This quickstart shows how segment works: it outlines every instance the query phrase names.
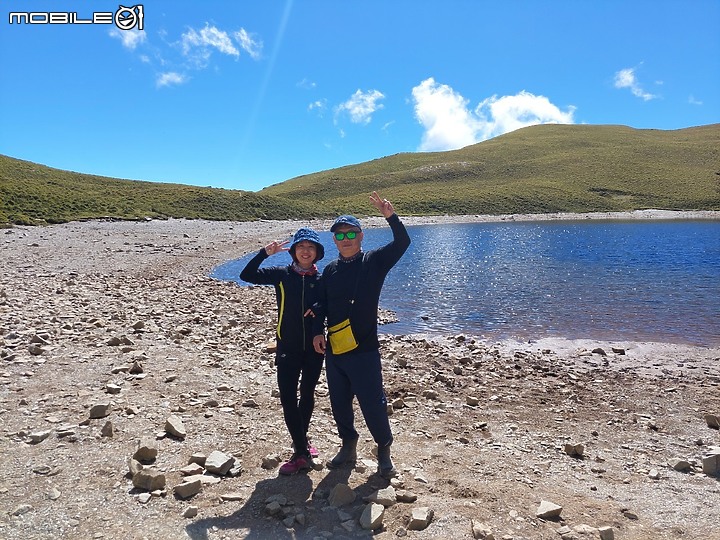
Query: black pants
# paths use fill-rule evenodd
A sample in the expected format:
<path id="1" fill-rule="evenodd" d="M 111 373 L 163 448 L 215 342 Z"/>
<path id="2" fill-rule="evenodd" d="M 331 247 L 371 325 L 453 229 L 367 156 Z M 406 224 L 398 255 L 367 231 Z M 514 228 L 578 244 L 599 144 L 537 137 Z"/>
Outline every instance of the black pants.
<path id="1" fill-rule="evenodd" d="M 335 356 L 328 348 L 326 367 L 326 374 L 332 410 L 340 438 L 344 441 L 359 438 L 354 423 L 353 400 L 356 396 L 368 428 L 375 442 L 381 447 L 389 446 L 393 442 L 393 438 L 387 410 L 387 401 L 383 386 L 381 360 L 379 349 L 356 353 L 352 351 L 348 353 Z"/>
<path id="2" fill-rule="evenodd" d="M 296 353 L 288 353 L 279 351 L 276 355 L 277 377 L 279 391 L 285 422 L 293 442 L 296 453 L 306 454 L 308 445 L 307 433 L 314 408 L 315 400 L 314 392 L 321 373 L 323 362 L 323 355 L 314 352 Z M 298 384 L 300 391 L 298 400 Z"/>

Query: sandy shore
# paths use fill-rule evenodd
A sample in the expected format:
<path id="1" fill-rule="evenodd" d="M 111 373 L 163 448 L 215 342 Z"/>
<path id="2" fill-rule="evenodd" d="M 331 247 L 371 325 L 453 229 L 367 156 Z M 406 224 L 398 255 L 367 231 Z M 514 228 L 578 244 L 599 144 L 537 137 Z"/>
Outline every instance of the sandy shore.
<path id="1" fill-rule="evenodd" d="M 372 534 L 358 525 L 368 497 L 388 484 L 373 473 L 372 443 L 361 422 L 361 459 L 356 469 L 332 472 L 320 466 L 306 475 L 278 478 L 277 465 L 265 467 L 266 458 L 288 459 L 288 441 L 275 389 L 273 358 L 266 345 L 272 341 L 276 307 L 270 287 L 241 287 L 208 278 L 213 267 L 290 235 L 302 225 L 326 231 L 331 221 L 212 222 L 197 220 L 153 220 L 138 222 L 87 221 L 44 227 L 18 227 L 0 231 L 0 448 L 0 535 L 1 539 L 110 538 L 256 539 L 265 538 L 479 538 L 481 524 L 502 539 L 585 539 L 614 531 L 615 537 L 637 540 L 716 538 L 720 506 L 707 504 L 720 496 L 717 478 L 702 473 L 702 457 L 720 444 L 720 434 L 704 418 L 720 415 L 720 349 L 657 343 L 608 343 L 564 340 L 488 343 L 475 336 L 385 336 L 382 343 L 386 391 L 393 408 L 394 453 L 401 476 L 391 487 L 408 495 L 386 508 L 383 526 Z M 192 454 L 218 450 L 233 456 L 243 467 L 236 477 L 216 477 L 189 501 L 172 495 Z M 407 224 L 517 220 L 578 219 L 720 219 L 720 213 L 647 211 L 619 214 L 403 218 Z M 151 494 L 132 485 L 127 464 L 141 438 L 155 439 L 160 452 L 154 466 L 167 477 L 167 486 Z M 312 429 L 313 440 L 326 458 L 338 444 L 324 383 L 321 379 Z M 408 531 L 411 514 L 428 507 L 435 515 L 425 530 Z M 188 428 L 186 439 L 165 436 L 165 420 L 176 414 Z M 337 509 L 330 501 L 338 484 L 348 485 L 358 499 Z M 563 506 L 561 518 L 545 519 L 535 513 L 542 500 Z M 283 495 L 280 514 L 268 512 L 269 499 Z M 567 455 L 566 443 L 583 444 L 585 455 Z M 106 417 L 90 418 L 89 411 L 106 405 Z M 689 465 L 681 471 L 669 466 L 679 457 Z M 365 227 L 383 226 L 382 218 L 367 218 Z M 193 507 L 197 517 L 183 517 Z"/>

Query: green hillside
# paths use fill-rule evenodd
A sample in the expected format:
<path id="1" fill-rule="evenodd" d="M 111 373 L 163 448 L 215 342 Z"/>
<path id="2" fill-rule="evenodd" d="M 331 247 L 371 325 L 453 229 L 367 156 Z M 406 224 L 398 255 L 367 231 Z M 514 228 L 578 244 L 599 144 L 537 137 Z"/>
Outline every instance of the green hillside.
<path id="1" fill-rule="evenodd" d="M 254 192 L 115 179 L 64 171 L 0 155 L 0 223 L 51 223 L 91 218 L 137 219 L 147 217 L 178 217 L 220 220 L 240 220 L 327 217 L 343 212 L 370 214 L 368 194 L 375 189 L 391 200 L 401 214 L 487 214 L 614 211 L 654 208 L 681 210 L 720 210 L 720 123 L 674 131 L 638 130 L 623 126 L 547 125 L 529 127 L 455 151 L 427 153 L 403 153 L 363 163 L 306 175 Z"/>
<path id="2" fill-rule="evenodd" d="M 147 217 L 162 218 L 175 217 L 223 220 L 287 219 L 311 213 L 310 207 L 300 202 L 265 194 L 241 191 L 183 185 L 123 180 L 64 171 L 0 155 L 0 223 L 30 224 L 55 223 L 94 218 L 140 219 Z"/>
<path id="3" fill-rule="evenodd" d="M 403 214 L 477 214 L 618 211 L 652 208 L 720 210 L 720 123 L 706 126 L 671 131 L 639 130 L 623 126 L 559 125 L 532 126 L 455 151 L 428 153 L 404 153 L 364 163 L 302 176 L 264 189 L 260 193 L 322 202 L 335 212 L 349 211 L 367 208 L 367 193 L 378 188 Z"/>

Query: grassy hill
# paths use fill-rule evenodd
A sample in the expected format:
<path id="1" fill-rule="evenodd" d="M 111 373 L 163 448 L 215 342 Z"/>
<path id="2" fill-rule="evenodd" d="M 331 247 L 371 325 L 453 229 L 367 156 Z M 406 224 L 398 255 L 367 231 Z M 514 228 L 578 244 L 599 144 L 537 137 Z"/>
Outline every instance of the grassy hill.
<path id="1" fill-rule="evenodd" d="M 720 123 L 675 131 L 639 130 L 623 126 L 559 125 L 533 126 L 454 151 L 431 153 L 404 153 L 364 163 L 302 176 L 264 189 L 260 193 L 304 200 L 318 200 L 335 212 L 367 208 L 367 193 L 378 188 L 403 214 L 475 214 L 617 211 L 652 208 L 720 210 Z"/>
<path id="2" fill-rule="evenodd" d="M 93 218 L 139 219 L 149 217 L 159 218 L 176 217 L 222 220 L 288 219 L 302 215 L 311 215 L 311 208 L 299 201 L 251 192 L 182 185 L 124 180 L 64 171 L 0 155 L 0 223 L 30 224 L 55 223 Z"/>
<path id="3" fill-rule="evenodd" d="M 49 223 L 100 217 L 135 219 L 146 217 L 177 217 L 228 220 L 281 219 L 331 216 L 343 212 L 369 214 L 368 194 L 375 189 L 392 201 L 401 214 L 483 214 L 614 211 L 654 208 L 682 210 L 720 210 L 720 124 L 671 131 L 639 130 L 623 126 L 547 125 L 529 127 L 455 151 L 428 153 L 403 153 L 363 163 L 306 175 L 253 192 L 115 179 L 64 171 L 0 155 L 0 223 Z"/>

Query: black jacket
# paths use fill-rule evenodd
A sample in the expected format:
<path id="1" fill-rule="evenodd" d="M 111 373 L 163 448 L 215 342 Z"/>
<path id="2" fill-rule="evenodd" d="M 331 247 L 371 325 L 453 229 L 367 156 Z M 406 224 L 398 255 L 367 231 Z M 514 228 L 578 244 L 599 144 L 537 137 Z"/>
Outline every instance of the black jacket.
<path id="1" fill-rule="evenodd" d="M 240 274 L 240 278 L 246 282 L 263 285 L 275 285 L 278 310 L 278 319 L 276 332 L 278 344 L 278 352 L 300 353 L 314 351 L 312 343 L 312 316 L 304 317 L 305 312 L 318 300 L 320 274 L 302 276 L 293 270 L 291 265 L 280 267 L 259 268 L 261 264 L 268 256 L 263 247 L 247 264 Z"/>
<path id="2" fill-rule="evenodd" d="M 349 316 L 353 333 L 359 345 L 351 352 L 364 352 L 379 348 L 377 318 L 380 293 L 386 276 L 392 267 L 398 262 L 409 246 L 411 241 L 406 229 L 397 215 L 394 214 L 387 219 L 393 234 L 393 240 L 385 246 L 364 253 L 362 257 L 350 262 L 344 262 L 338 258 L 328 263 L 323 272 L 321 286 L 322 292 L 320 301 L 315 310 L 316 316 L 313 322 L 315 336 L 323 333 L 323 320 L 327 317 L 327 326 L 331 327 L 343 321 Z"/>

